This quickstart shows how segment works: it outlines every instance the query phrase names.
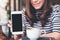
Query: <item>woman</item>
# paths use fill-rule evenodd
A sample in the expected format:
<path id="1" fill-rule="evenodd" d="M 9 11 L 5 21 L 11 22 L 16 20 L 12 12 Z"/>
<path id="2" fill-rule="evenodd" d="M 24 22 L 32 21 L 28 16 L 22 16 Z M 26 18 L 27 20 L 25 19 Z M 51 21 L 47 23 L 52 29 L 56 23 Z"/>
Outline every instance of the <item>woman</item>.
<path id="1" fill-rule="evenodd" d="M 59 22 L 60 18 L 59 19 L 60 15 L 60 5 L 56 5 L 52 6 L 50 2 L 50 0 L 26 0 L 26 7 L 25 14 L 23 14 L 23 23 L 25 27 L 41 27 L 41 30 L 46 30 L 41 32 L 41 36 L 39 37 L 50 37 L 54 39 L 55 40 L 60 40 L 60 20 Z"/>
<path id="2" fill-rule="evenodd" d="M 26 27 L 42 27 L 41 31 L 42 30 L 46 30 L 44 31 L 42 31 L 41 34 L 42 34 L 41 37 L 51 37 L 55 40 L 60 40 L 60 20 L 59 22 L 60 18 L 59 19 L 60 15 L 60 5 L 56 5 L 52 6 L 50 2 L 50 0 L 26 0 L 26 10 L 24 18 L 25 16 L 25 21 L 24 19 L 25 22 L 24 23 Z"/>

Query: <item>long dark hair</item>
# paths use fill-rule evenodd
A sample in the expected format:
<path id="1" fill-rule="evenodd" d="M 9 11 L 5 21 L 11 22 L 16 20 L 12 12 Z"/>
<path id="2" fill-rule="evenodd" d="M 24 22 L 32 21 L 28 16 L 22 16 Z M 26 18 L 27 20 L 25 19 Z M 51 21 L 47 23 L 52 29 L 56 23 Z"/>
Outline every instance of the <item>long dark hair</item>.
<path id="1" fill-rule="evenodd" d="M 50 0 L 45 0 L 45 1 L 42 7 L 43 11 L 41 14 L 40 16 L 39 14 L 39 20 L 40 18 L 39 22 L 40 20 L 42 27 L 44 27 L 47 22 L 49 22 L 48 18 L 49 18 L 52 11 Z M 25 11 L 27 21 L 29 22 L 32 27 L 33 25 L 33 23 L 37 22 L 36 16 L 34 14 L 36 10 L 34 9 L 29 0 L 26 0 L 26 13 Z"/>

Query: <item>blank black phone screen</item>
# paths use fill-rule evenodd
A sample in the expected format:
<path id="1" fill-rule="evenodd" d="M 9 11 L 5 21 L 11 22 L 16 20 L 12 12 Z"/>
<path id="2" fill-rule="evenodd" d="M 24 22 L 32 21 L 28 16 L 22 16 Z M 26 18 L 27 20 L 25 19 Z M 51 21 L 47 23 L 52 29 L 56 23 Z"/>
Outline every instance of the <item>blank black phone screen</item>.
<path id="1" fill-rule="evenodd" d="M 13 32 L 17 32 L 22 31 L 22 14 L 12 14 L 12 26 Z"/>

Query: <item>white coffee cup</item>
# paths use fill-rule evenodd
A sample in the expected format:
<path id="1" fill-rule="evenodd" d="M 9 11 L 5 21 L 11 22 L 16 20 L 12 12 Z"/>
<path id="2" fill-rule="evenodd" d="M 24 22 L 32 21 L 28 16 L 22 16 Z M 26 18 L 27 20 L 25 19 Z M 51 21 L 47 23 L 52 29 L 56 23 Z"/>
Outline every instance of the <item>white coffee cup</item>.
<path id="1" fill-rule="evenodd" d="M 40 28 L 34 28 L 31 27 L 27 28 L 26 32 L 27 30 L 27 37 L 31 39 L 29 40 L 36 40 L 40 35 Z"/>

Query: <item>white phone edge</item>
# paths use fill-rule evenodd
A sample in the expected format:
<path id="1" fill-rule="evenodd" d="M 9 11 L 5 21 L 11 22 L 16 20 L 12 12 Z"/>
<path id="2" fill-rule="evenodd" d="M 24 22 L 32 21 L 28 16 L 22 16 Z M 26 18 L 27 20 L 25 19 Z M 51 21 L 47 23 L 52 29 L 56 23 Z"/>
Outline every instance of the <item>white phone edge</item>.
<path id="1" fill-rule="evenodd" d="M 22 11 L 12 11 L 11 14 L 11 21 L 12 19 L 12 14 L 22 14 L 24 12 Z M 11 30 L 12 34 L 23 34 L 24 32 L 25 31 L 13 32 L 13 29 Z M 22 27 L 22 29 L 23 29 L 23 28 Z"/>

